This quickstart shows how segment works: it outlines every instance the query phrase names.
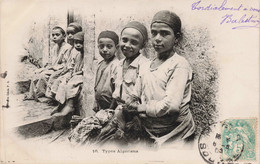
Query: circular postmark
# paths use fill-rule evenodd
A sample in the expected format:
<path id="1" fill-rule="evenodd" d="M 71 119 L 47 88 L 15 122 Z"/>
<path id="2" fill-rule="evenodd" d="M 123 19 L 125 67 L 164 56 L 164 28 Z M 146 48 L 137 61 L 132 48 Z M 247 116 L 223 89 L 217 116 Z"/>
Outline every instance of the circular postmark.
<path id="1" fill-rule="evenodd" d="M 213 123 L 209 128 L 204 130 L 199 137 L 198 142 L 198 146 L 199 152 L 201 156 L 206 162 L 211 164 L 216 163 L 222 163 L 223 161 L 221 157 L 223 150 L 221 143 L 221 128 L 220 123 Z"/>
<path id="2" fill-rule="evenodd" d="M 256 161 L 256 119 L 230 119 L 222 122 L 213 124 L 208 128 L 203 131 L 199 137 L 198 142 L 198 146 L 199 152 L 203 159 L 208 163 L 218 163 L 238 161 Z"/>

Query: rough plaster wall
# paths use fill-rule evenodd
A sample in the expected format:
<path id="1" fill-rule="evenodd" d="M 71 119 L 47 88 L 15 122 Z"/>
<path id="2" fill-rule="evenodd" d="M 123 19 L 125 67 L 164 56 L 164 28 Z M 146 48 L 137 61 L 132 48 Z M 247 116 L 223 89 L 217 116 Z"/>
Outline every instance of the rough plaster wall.
<path id="1" fill-rule="evenodd" d="M 90 15 L 88 16 L 84 16 L 82 19 L 82 24 L 83 30 L 85 34 L 84 39 L 84 45 L 85 43 L 84 50 L 84 62 L 85 64 L 83 70 L 84 68 L 84 81 L 82 91 L 80 95 L 80 104 L 82 104 L 81 108 L 79 105 L 81 115 L 86 116 L 88 116 L 94 114 L 92 110 L 93 106 L 94 98 L 94 91 L 95 71 L 95 65 L 96 65 L 94 61 L 95 51 L 95 17 L 94 15 Z"/>

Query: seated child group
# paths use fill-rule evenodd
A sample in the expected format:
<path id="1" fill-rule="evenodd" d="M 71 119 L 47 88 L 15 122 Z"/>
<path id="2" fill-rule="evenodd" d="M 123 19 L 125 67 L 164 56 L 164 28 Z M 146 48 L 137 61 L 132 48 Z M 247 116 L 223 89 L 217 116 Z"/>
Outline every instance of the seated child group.
<path id="1" fill-rule="evenodd" d="M 177 54 L 176 50 L 176 46 L 182 34 L 181 29 L 181 20 L 179 16 L 172 12 L 167 10 L 157 12 L 151 21 L 150 27 L 145 27 L 141 22 L 135 21 L 128 22 L 122 29 L 119 35 L 113 31 L 105 29 L 98 35 L 97 46 L 99 53 L 103 60 L 99 61 L 95 77 L 95 83 L 93 89 L 95 93 L 95 100 L 93 108 L 83 110 L 93 110 L 95 114 L 84 118 L 77 109 L 77 103 L 84 84 L 84 74 L 88 74 L 88 72 L 83 71 L 85 58 L 89 55 L 84 51 L 84 29 L 77 23 L 70 23 L 66 30 L 58 26 L 53 27 L 51 33 L 51 39 L 55 44 L 51 50 L 47 64 L 42 68 L 35 71 L 35 75 L 31 81 L 29 94 L 25 96 L 25 100 L 32 100 L 39 101 L 39 97 L 48 97 L 55 106 L 50 114 L 56 129 L 70 128 L 71 131 L 68 138 L 72 144 L 77 144 L 81 145 L 88 144 L 117 144 L 121 146 L 141 143 L 143 144 L 161 146 L 167 144 L 173 144 L 177 142 L 189 143 L 194 140 L 195 124 L 189 106 L 191 98 L 192 76 L 192 70 L 188 61 L 183 57 Z M 149 53 L 148 56 L 156 56 L 151 60 L 147 59 L 142 53 L 142 49 L 146 47 L 149 38 L 151 40 L 155 55 Z M 119 60 L 116 54 L 120 50 L 125 58 Z M 150 32 L 150 38 L 147 37 Z"/>

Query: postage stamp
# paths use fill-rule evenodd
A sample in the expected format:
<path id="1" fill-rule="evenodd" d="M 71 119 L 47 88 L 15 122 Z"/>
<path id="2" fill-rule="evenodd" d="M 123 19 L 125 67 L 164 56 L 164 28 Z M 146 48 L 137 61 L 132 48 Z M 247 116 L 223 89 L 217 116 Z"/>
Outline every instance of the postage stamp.
<path id="1" fill-rule="evenodd" d="M 198 146 L 199 152 L 203 159 L 208 163 L 214 163 L 237 162 L 248 162 L 250 163 L 256 161 L 257 143 L 257 119 L 254 118 L 250 119 L 230 119 L 217 123 L 212 124 L 209 129 L 204 130 L 204 131 L 200 136 L 198 142 Z"/>
<path id="2" fill-rule="evenodd" d="M 222 140 L 221 138 L 223 150 L 222 159 L 225 161 L 255 161 L 256 159 L 257 131 L 257 120 L 255 119 L 227 119 L 229 120 L 225 120 L 222 124 Z"/>

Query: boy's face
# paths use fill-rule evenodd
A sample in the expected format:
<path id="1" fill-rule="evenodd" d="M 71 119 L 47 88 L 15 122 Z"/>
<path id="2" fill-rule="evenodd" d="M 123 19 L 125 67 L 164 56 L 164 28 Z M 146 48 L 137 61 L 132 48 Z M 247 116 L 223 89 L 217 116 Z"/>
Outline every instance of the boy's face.
<path id="1" fill-rule="evenodd" d="M 83 45 L 84 47 L 83 42 L 84 41 L 78 40 L 74 40 L 74 46 L 76 50 L 81 51 L 83 50 Z"/>
<path id="2" fill-rule="evenodd" d="M 59 29 L 54 29 L 52 32 L 52 40 L 56 43 L 61 43 L 65 38 L 65 37 L 61 32 Z"/>
<path id="3" fill-rule="evenodd" d="M 153 48 L 154 46 L 155 51 L 159 54 L 172 50 L 176 40 L 176 38 L 174 34 L 173 29 L 168 26 L 167 24 L 163 23 L 153 23 L 151 27 L 151 31 L 152 37 L 151 37 Z"/>
<path id="4" fill-rule="evenodd" d="M 98 41 L 98 47 L 100 55 L 104 58 L 105 62 L 106 61 L 110 59 L 115 56 L 115 53 L 117 49 L 115 44 L 113 40 L 109 38 L 100 38 Z"/>
<path id="5" fill-rule="evenodd" d="M 137 30 L 133 28 L 127 28 L 125 29 L 124 29 L 121 35 L 120 43 L 120 47 L 123 53 L 126 58 L 130 58 L 135 57 L 139 52 L 141 48 L 142 50 L 143 44 L 143 37 L 141 33 Z"/>
<path id="6" fill-rule="evenodd" d="M 67 33 L 66 31 L 67 35 L 67 39 L 69 40 L 72 40 L 73 39 L 73 35 L 76 33 L 76 29 L 75 28 L 70 26 L 70 27 L 67 28 Z"/>

